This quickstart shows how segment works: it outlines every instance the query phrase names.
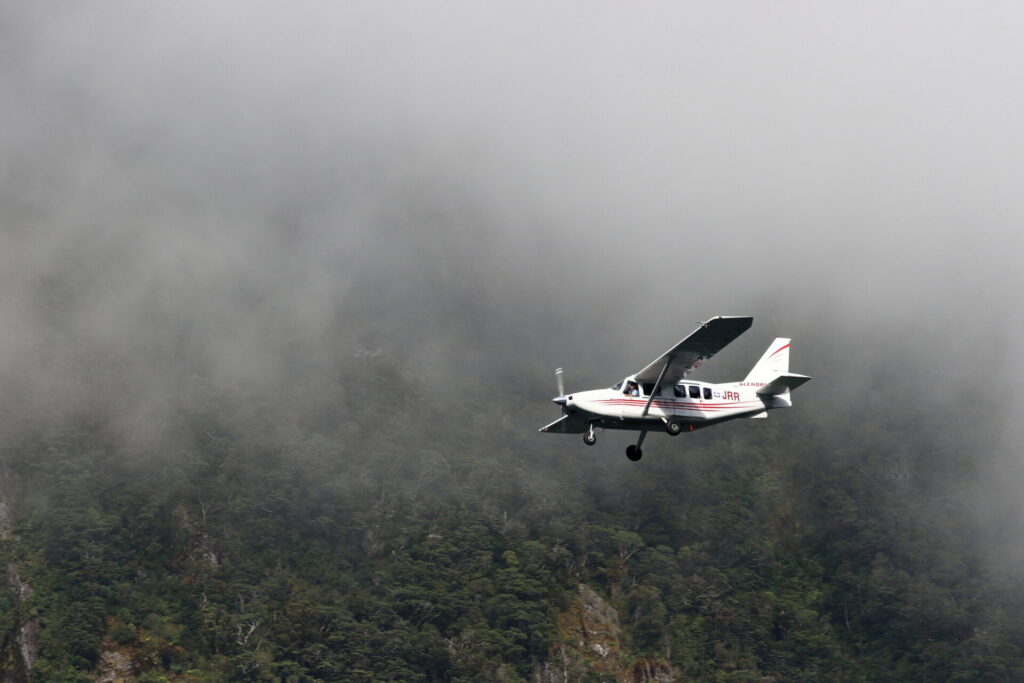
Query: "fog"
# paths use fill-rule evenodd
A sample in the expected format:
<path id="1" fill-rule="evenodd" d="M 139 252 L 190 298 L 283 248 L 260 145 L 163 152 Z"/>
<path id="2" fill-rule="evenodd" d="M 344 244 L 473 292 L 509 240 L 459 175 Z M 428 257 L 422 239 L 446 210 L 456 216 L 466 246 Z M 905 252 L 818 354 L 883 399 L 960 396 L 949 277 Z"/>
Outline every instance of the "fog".
<path id="1" fill-rule="evenodd" d="M 95 7 L 42 2 L 0 9 L 0 216 L 0 372 L 11 409 L 58 415 L 86 404 L 165 420 L 195 377 L 276 386 L 299 364 L 309 373 L 357 350 L 386 350 L 432 387 L 453 371 L 493 381 L 501 376 L 494 340 L 519 349 L 537 367 L 526 383 L 541 402 L 553 391 L 552 367 L 567 366 L 570 382 L 611 381 L 641 367 L 709 315 L 754 314 L 755 327 L 701 376 L 720 380 L 745 371 L 774 336 L 794 337 L 793 369 L 816 376 L 805 392 L 820 414 L 842 410 L 881 373 L 900 373 L 939 410 L 956 410 L 958 384 L 973 383 L 972 396 L 988 394 L 1002 427 L 1003 464 L 981 477 L 983 498 L 1019 466 L 1020 305 L 1024 167 L 1024 56 L 1019 39 L 1024 11 L 1014 3 L 870 3 L 866 5 L 609 3 L 587 5 L 435 3 L 177 3 L 161 7 L 124 2 Z"/>

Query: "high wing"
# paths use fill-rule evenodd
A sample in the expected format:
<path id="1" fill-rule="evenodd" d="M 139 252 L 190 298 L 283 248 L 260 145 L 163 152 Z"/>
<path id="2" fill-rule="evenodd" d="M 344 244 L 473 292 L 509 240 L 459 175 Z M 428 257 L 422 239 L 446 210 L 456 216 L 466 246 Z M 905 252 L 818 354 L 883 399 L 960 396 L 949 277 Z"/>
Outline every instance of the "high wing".
<path id="1" fill-rule="evenodd" d="M 705 360 L 714 355 L 752 326 L 752 316 L 718 316 L 707 321 L 635 375 L 636 381 L 643 382 L 675 383 L 687 376 Z"/>

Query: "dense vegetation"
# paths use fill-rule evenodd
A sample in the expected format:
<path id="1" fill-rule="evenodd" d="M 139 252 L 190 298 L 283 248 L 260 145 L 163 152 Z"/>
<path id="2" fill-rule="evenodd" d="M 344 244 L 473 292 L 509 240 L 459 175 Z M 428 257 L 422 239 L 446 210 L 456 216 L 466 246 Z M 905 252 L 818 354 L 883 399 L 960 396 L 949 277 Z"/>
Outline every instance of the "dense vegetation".
<path id="1" fill-rule="evenodd" d="M 1024 604 L 1020 582 L 991 561 L 976 515 L 963 494 L 996 444 L 981 396 L 956 421 L 924 404 L 898 401 L 910 377 L 879 374 L 874 385 L 891 400 L 883 410 L 849 396 L 832 403 L 809 400 L 762 423 L 737 423 L 674 439 L 653 436 L 642 463 L 628 463 L 611 433 L 593 450 L 574 439 L 537 435 L 534 430 L 555 413 L 538 389 L 528 352 L 518 362 L 506 347 L 528 342 L 528 331 L 509 331 L 487 376 L 451 375 L 440 389 L 402 355 L 401 344 L 374 350 L 342 342 L 329 367 L 297 367 L 285 382 L 219 383 L 196 373 L 183 380 L 180 402 L 164 416 L 123 422 L 116 399 L 39 419 L 37 407 L 8 430 L 0 456 L 3 500 L 12 512 L 13 533 L 0 542 L 0 561 L 32 589 L 20 598 L 13 580 L 0 598 L 3 668 L 16 673 L 18 628 L 34 619 L 39 627 L 35 680 L 92 680 L 104 651 L 124 652 L 143 680 L 532 680 L 566 636 L 556 625 L 580 583 L 592 588 L 617 610 L 622 629 L 621 670 L 641 659 L 659 662 L 685 680 L 1011 681 L 1024 679 Z M 98 365 L 87 385 L 118 385 L 116 366 Z"/>

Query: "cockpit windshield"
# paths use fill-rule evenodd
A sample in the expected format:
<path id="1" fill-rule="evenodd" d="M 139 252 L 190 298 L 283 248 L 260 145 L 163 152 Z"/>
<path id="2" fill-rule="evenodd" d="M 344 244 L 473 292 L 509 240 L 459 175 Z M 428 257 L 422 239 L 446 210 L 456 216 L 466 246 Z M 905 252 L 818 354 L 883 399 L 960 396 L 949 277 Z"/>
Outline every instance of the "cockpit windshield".
<path id="1" fill-rule="evenodd" d="M 621 389 L 622 385 L 622 380 L 611 387 L 612 390 L 617 390 Z"/>

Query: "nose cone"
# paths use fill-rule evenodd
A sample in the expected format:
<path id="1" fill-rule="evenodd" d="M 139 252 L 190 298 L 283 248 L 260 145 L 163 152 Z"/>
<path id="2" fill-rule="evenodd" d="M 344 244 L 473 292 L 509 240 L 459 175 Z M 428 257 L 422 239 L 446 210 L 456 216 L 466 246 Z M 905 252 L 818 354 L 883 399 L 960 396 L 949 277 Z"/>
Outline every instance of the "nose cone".
<path id="1" fill-rule="evenodd" d="M 567 403 L 567 397 L 563 395 L 552 399 L 553 403 L 564 407 Z"/>

